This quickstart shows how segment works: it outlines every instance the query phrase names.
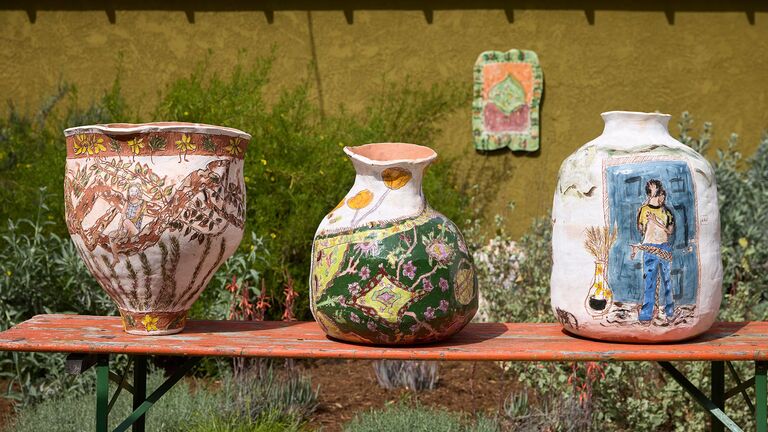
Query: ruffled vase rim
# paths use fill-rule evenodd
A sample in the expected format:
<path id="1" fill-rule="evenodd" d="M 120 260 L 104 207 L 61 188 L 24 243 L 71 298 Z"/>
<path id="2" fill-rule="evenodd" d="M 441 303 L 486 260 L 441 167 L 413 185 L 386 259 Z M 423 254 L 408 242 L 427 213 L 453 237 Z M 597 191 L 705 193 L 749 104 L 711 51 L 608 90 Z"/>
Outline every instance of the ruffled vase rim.
<path id="1" fill-rule="evenodd" d="M 115 123 L 87 125 L 68 128 L 64 130 L 65 137 L 86 133 L 101 133 L 111 135 L 126 135 L 157 132 L 206 133 L 204 134 L 224 135 L 249 140 L 253 137 L 245 132 L 238 129 L 222 126 L 199 123 L 168 121 L 161 122 L 137 123 Z"/>
<path id="2" fill-rule="evenodd" d="M 388 166 L 405 163 L 410 164 L 429 164 L 437 158 L 437 153 L 429 147 L 410 143 L 391 143 L 373 143 L 356 146 L 345 146 L 343 150 L 351 159 L 373 166 Z"/>

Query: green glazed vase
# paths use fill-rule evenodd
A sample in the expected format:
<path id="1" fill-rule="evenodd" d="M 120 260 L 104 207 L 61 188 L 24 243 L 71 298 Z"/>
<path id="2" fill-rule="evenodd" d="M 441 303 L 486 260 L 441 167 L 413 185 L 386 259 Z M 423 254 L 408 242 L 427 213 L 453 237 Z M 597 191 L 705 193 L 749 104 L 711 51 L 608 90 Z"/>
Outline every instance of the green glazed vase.
<path id="1" fill-rule="evenodd" d="M 354 185 L 348 194 L 322 221 L 314 238 L 310 285 L 311 309 L 316 320 L 330 337 L 357 343 L 390 345 L 427 343 L 445 339 L 458 332 L 473 318 L 478 306 L 477 278 L 472 259 L 462 235 L 454 223 L 428 205 L 421 188 L 424 169 L 438 156 L 431 148 L 412 144 L 383 143 L 344 148 L 357 173 Z"/>

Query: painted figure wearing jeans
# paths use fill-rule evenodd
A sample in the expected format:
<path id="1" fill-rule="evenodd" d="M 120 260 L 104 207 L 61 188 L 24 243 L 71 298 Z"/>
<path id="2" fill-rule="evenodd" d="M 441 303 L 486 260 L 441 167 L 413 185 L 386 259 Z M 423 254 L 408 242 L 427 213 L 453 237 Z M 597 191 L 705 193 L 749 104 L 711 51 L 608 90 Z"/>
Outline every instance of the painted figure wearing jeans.
<path id="1" fill-rule="evenodd" d="M 639 321 L 651 322 L 656 301 L 656 291 L 657 281 L 660 281 L 660 288 L 659 292 L 667 319 L 672 319 L 674 312 L 674 303 L 670 275 L 670 266 L 672 259 L 671 237 L 674 231 L 675 223 L 673 214 L 665 205 L 666 193 L 660 181 L 654 179 L 647 182 L 645 188 L 647 199 L 637 212 L 637 227 L 643 237 L 642 243 L 631 245 L 631 256 L 633 260 L 638 250 L 643 250 L 643 270 L 644 288 L 643 303 L 639 315 Z"/>

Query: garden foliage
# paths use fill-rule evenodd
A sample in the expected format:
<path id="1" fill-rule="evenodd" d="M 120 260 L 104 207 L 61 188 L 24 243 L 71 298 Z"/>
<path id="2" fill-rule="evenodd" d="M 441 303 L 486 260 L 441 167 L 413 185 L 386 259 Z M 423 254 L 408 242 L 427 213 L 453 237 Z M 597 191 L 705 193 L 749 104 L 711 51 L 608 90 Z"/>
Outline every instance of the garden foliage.
<path id="1" fill-rule="evenodd" d="M 9 221 L 0 238 L 0 330 L 4 330 L 14 324 L 41 313 L 75 313 L 105 315 L 114 313 L 115 308 L 112 302 L 89 274 L 69 237 L 62 237 L 46 229 L 54 223 L 47 219 L 48 210 L 45 188 L 41 188 L 36 195 L 37 210 L 32 220 L 24 219 Z M 0 358 L 0 377 L 6 381 L 7 393 L 19 402 L 30 402 L 60 394 L 80 393 L 91 388 L 93 381 L 65 374 L 65 356 L 42 353 L 1 353 Z"/>
<path id="2" fill-rule="evenodd" d="M 500 432 L 499 424 L 493 419 L 481 417 L 474 421 L 443 409 L 434 409 L 418 406 L 409 406 L 404 403 L 399 403 L 388 406 L 383 409 L 373 410 L 359 414 L 344 426 L 343 430 L 349 432 L 378 432 L 382 431 L 395 432 Z"/>
<path id="3" fill-rule="evenodd" d="M 247 383 L 246 389 L 229 374 L 224 374 L 218 383 L 200 381 L 191 379 L 180 382 L 160 399 L 147 414 L 147 430 L 174 432 L 266 432 L 299 431 L 316 406 L 316 391 L 312 389 L 310 381 L 300 375 L 286 376 L 270 369 L 262 374 L 262 379 Z M 34 406 L 24 410 L 8 425 L 8 429 L 17 432 L 37 431 L 64 432 L 93 430 L 95 415 L 95 406 L 92 395 L 61 393 Z M 130 394 L 123 392 L 117 401 L 110 415 L 110 431 L 132 412 Z M 161 373 L 151 373 L 148 382 L 148 388 L 157 388 L 165 379 Z"/>

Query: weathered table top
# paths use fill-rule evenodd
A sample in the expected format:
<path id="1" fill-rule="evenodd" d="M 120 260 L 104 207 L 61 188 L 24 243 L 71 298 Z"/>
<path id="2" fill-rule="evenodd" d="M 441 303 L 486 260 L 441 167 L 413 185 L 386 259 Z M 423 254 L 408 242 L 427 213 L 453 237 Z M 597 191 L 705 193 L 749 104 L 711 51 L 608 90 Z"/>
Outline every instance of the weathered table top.
<path id="1" fill-rule="evenodd" d="M 327 338 L 315 322 L 189 321 L 183 333 L 166 336 L 137 336 L 124 333 L 119 317 L 88 316 L 55 314 L 36 316 L 0 334 L 0 351 L 24 351 L 78 353 L 115 353 L 159 355 L 375 359 L 399 359 L 489 361 L 638 360 L 668 361 L 677 360 L 768 360 L 768 322 L 717 323 L 706 333 L 698 338 L 681 343 L 648 345 L 599 342 L 573 337 L 563 332 L 559 324 L 513 323 L 473 323 L 448 341 L 436 344 L 400 347 L 365 346 L 335 341 Z"/>

